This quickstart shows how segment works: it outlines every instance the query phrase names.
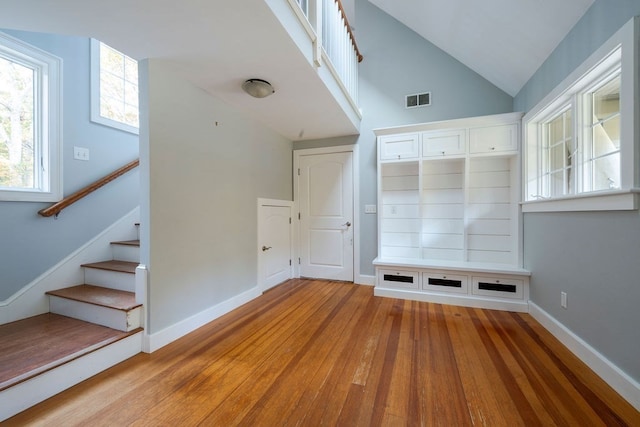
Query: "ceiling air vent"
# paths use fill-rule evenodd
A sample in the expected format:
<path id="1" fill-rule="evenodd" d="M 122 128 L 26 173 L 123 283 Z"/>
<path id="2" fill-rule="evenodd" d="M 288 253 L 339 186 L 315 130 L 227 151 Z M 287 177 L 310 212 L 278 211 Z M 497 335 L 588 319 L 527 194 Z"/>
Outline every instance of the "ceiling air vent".
<path id="1" fill-rule="evenodd" d="M 429 91 L 424 93 L 408 95 L 406 97 L 406 102 L 405 104 L 406 108 L 415 108 L 420 107 L 427 106 L 431 105 L 431 95 Z"/>

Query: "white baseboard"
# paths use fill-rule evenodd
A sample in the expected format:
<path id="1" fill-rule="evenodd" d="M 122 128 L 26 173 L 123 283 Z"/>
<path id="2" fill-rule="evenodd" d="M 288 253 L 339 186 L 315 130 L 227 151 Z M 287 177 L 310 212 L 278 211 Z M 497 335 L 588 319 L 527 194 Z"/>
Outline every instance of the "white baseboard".
<path id="1" fill-rule="evenodd" d="M 376 285 L 375 284 L 375 275 L 365 275 L 359 274 L 361 275 L 358 275 L 355 281 L 356 284 L 372 286 Z"/>
<path id="2" fill-rule="evenodd" d="M 44 292 L 74 285 L 84 282 L 84 275 L 80 264 L 111 259 L 111 253 L 110 242 L 114 240 L 131 240 L 136 233 L 134 224 L 139 221 L 139 208 L 136 208 L 127 214 L 35 279 L 6 300 L 0 302 L 0 325 L 29 317 L 45 313 L 49 311 L 48 299 Z"/>
<path id="3" fill-rule="evenodd" d="M 634 407 L 640 411 L 640 384 L 619 368 L 581 338 L 533 302 L 529 302 L 530 309 L 529 313 L 546 329 L 599 376 L 606 382 Z"/>
<path id="4" fill-rule="evenodd" d="M 161 331 L 150 335 L 145 335 L 143 346 L 143 351 L 149 353 L 153 352 L 176 340 L 202 326 L 214 320 L 248 302 L 256 298 L 262 294 L 261 290 L 257 286 L 253 288 L 192 316 Z"/>
<path id="5" fill-rule="evenodd" d="M 74 360 L 0 392 L 0 422 L 5 420 L 51 397 L 141 352 L 142 340 L 142 331 Z"/>

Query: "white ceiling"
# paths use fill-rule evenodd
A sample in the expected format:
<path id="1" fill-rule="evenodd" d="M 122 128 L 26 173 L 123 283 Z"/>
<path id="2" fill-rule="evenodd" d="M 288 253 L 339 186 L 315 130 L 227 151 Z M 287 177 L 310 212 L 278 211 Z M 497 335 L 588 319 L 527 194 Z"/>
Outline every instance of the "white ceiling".
<path id="1" fill-rule="evenodd" d="M 94 37 L 103 41 L 137 59 L 154 58 L 168 61 L 188 80 L 234 107 L 249 114 L 291 140 L 322 138 L 357 133 L 346 114 L 339 114 L 340 108 L 307 59 L 303 56 L 264 0 L 223 1 L 219 0 L 55 0 L 0 0 L 0 28 Z M 514 96 L 594 0 L 369 0 L 510 94 Z M 254 99 L 242 92 L 239 85 L 248 77 L 270 80 L 277 92 L 265 99 Z M 353 10 L 351 0 L 346 0 L 347 10 Z"/>
<path id="2" fill-rule="evenodd" d="M 509 94 L 514 97 L 592 4 L 593 0 L 384 0 L 368 0 L 374 4 Z"/>
<path id="3" fill-rule="evenodd" d="M 355 134 L 357 130 L 345 114 L 325 114 L 340 111 L 335 99 L 319 78 L 317 72 L 296 46 L 264 0 L 223 1 L 219 0 L 116 0 L 105 1 L 73 0 L 0 0 L 0 28 L 94 37 L 137 59 L 152 58 L 168 61 L 175 66 L 175 70 L 198 86 L 239 110 L 244 111 L 291 140 L 318 138 Z M 241 83 L 248 78 L 260 78 L 270 81 L 276 90 L 275 95 L 262 99 L 252 98 L 241 90 Z"/>

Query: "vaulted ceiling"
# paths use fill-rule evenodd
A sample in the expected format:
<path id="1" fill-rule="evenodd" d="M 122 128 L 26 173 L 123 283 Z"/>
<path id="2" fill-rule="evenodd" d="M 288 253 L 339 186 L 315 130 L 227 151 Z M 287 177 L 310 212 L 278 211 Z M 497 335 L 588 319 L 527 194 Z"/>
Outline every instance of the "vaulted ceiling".
<path id="1" fill-rule="evenodd" d="M 336 100 L 271 9 L 268 0 L 223 1 L 219 0 L 55 0 L 0 0 L 0 28 L 89 37 L 98 39 L 138 60 L 148 58 L 164 61 L 184 78 L 235 108 L 255 118 L 282 135 L 292 140 L 330 137 L 357 133 L 357 129 L 345 114 L 325 114 L 329 112 L 341 111 Z M 263 99 L 252 98 L 242 91 L 241 83 L 250 78 L 266 79 L 273 84 L 277 94 Z M 288 8 L 284 0 L 279 1 Z"/>
<path id="2" fill-rule="evenodd" d="M 592 4 L 593 0 L 403 0 L 369 0 L 369 1 L 509 94 L 514 97 Z"/>
<path id="3" fill-rule="evenodd" d="M 238 109 L 246 112 L 292 140 L 327 137 L 354 133 L 353 123 L 336 114 L 325 114 L 338 108 L 336 101 L 268 6 L 273 0 L 222 1 L 218 0 L 112 0 L 108 2 L 81 0 L 0 0 L 0 28 L 95 37 L 136 58 L 156 58 L 175 64 L 175 69 L 198 86 Z M 356 0 L 371 2 L 511 95 L 515 95 L 593 2 L 589 0 Z M 271 80 L 278 94 L 259 101 L 240 91 L 242 81 L 253 77 Z M 354 11 L 353 0 L 344 0 L 346 11 Z M 354 20 L 357 31 L 357 15 Z"/>

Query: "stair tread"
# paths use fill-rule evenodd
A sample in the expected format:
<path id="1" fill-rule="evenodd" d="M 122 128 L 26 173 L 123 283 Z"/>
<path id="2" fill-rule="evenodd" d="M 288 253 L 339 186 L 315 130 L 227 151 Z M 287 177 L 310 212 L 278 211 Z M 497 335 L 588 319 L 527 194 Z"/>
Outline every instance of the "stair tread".
<path id="1" fill-rule="evenodd" d="M 135 271 L 139 263 L 133 262 L 114 260 L 109 261 L 105 261 L 93 263 L 83 264 L 82 267 L 85 267 L 99 269 L 113 271 L 135 274 Z"/>
<path id="2" fill-rule="evenodd" d="M 75 286 L 46 292 L 46 294 L 63 298 L 124 311 L 129 311 L 142 305 L 135 302 L 135 293 L 85 284 Z"/>
<path id="3" fill-rule="evenodd" d="M 0 326 L 0 340 L 3 344 L 0 348 L 0 391 L 27 380 L 141 331 L 141 327 L 128 333 L 56 314 L 48 313 L 1 325 Z"/>
<path id="4" fill-rule="evenodd" d="M 110 243 L 114 245 L 132 246 L 139 247 L 140 245 L 140 241 L 138 240 L 130 240 L 126 241 L 115 241 Z"/>

